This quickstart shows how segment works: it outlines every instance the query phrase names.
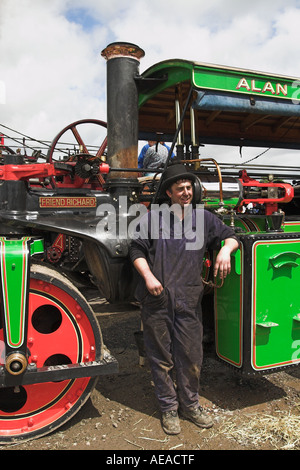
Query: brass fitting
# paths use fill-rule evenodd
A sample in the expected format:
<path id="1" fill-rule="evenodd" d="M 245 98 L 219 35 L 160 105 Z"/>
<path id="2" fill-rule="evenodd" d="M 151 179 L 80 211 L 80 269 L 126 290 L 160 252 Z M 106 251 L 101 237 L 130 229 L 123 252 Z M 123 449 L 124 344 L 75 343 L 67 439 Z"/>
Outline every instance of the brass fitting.
<path id="1" fill-rule="evenodd" d="M 13 375 L 19 375 L 24 372 L 26 368 L 28 363 L 26 357 L 21 353 L 11 353 L 6 359 L 5 367 L 8 372 Z"/>

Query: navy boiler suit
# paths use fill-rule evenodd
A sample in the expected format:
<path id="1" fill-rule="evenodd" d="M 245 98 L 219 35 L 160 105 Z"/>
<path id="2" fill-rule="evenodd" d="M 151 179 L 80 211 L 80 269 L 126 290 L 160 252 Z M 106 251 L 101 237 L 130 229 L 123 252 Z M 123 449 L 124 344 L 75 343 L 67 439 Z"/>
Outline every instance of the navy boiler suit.
<path id="1" fill-rule="evenodd" d="M 141 314 L 143 325 L 145 347 L 155 386 L 155 392 L 162 412 L 178 409 L 179 404 L 182 408 L 193 408 L 199 406 L 198 397 L 199 380 L 202 363 L 202 320 L 201 301 L 203 293 L 203 286 L 201 278 L 204 253 L 208 249 L 220 249 L 221 241 L 228 237 L 236 238 L 234 232 L 210 212 L 200 209 L 192 209 L 192 226 L 194 232 L 201 230 L 203 243 L 197 249 L 187 250 L 187 245 L 191 240 L 186 238 L 180 221 L 171 213 L 169 235 L 164 237 L 162 228 L 163 222 L 159 216 L 159 236 L 155 239 L 151 238 L 151 213 L 147 214 L 141 221 L 140 237 L 132 241 L 129 252 L 132 262 L 136 259 L 141 257 L 146 259 L 152 272 L 165 288 L 159 296 L 152 296 L 148 291 L 141 276 L 136 292 L 136 298 L 141 302 Z M 203 224 L 200 228 L 196 225 L 196 211 L 202 211 L 201 215 Z M 177 393 L 172 378 L 173 368 L 176 372 Z M 178 230 L 182 232 L 178 237 Z"/>

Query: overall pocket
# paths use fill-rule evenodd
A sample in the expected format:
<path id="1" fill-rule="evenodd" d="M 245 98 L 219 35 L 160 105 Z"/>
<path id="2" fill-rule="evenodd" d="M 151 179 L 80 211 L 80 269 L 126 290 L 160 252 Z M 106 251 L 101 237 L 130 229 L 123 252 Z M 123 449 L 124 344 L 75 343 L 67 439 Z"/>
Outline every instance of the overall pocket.
<path id="1" fill-rule="evenodd" d="M 143 303 L 145 307 L 154 308 L 163 308 L 167 307 L 168 301 L 168 294 L 166 289 L 162 289 L 164 290 L 157 296 L 152 295 L 148 292 L 144 299 L 142 303 Z"/>

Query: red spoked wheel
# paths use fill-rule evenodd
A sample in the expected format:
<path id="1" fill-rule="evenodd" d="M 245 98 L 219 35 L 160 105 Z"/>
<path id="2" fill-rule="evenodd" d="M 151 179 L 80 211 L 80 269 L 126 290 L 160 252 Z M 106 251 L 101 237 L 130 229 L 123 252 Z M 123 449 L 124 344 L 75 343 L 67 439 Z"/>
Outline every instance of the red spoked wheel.
<path id="1" fill-rule="evenodd" d="M 29 302 L 28 335 L 28 342 L 29 364 L 34 362 L 39 367 L 94 361 L 100 358 L 102 345 L 101 334 L 96 317 L 81 293 L 62 275 L 52 268 L 36 264 L 31 267 Z M 98 379 L 87 377 L 29 385 L 0 389 L 0 443 L 6 443 L 36 438 L 46 434 L 58 428 L 76 414 L 89 397 Z M 3 330 L 0 330 L 1 345 L 3 345 Z M 0 359 L 0 363 L 3 364 L 4 354 L 3 350 Z"/>
<path id="2" fill-rule="evenodd" d="M 76 121 L 63 128 L 53 140 L 47 154 L 47 159 L 50 164 L 54 159 L 54 153 L 59 150 L 63 151 L 66 155 L 68 146 L 72 150 L 78 146 L 79 152 L 96 158 L 102 156 L 107 144 L 107 137 L 103 135 L 99 131 L 99 127 L 107 128 L 107 123 L 103 121 L 94 119 L 86 119 L 82 120 Z M 91 139 L 95 137 L 95 134 L 97 137 L 93 150 L 90 151 L 86 141 L 87 138 Z M 73 137 L 74 141 L 67 144 L 61 142 L 62 136 L 65 140 L 70 135 Z M 89 131 L 92 125 L 94 128 L 94 132 L 90 131 L 87 135 L 83 132 L 86 126 Z M 79 132 L 78 127 L 82 127 Z M 76 152 L 73 158 L 76 158 Z"/>

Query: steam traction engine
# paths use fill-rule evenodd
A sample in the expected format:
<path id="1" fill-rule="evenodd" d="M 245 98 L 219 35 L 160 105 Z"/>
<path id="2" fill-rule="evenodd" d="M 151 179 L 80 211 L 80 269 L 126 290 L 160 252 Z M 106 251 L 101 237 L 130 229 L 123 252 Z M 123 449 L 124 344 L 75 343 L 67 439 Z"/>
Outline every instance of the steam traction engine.
<path id="1" fill-rule="evenodd" d="M 211 310 L 214 314 L 216 352 L 218 357 L 248 375 L 299 363 L 300 325 L 299 279 L 300 244 L 299 189 L 299 169 L 293 169 L 288 175 L 286 169 L 275 178 L 259 171 L 223 167 L 212 158 L 201 158 L 198 145 L 211 144 L 298 148 L 297 125 L 298 107 L 292 104 L 289 97 L 272 96 L 272 78 L 245 71 L 226 69 L 177 60 L 157 64 L 140 76 L 138 67 L 144 52 L 137 46 L 125 42 L 108 45 L 102 54 L 107 61 L 107 123 L 93 119 L 75 122 L 61 131 L 53 141 L 44 162 L 35 161 L 2 146 L 2 164 L 0 168 L 0 219 L 1 293 L 0 366 L 0 442 L 4 443 L 41 436 L 57 428 L 73 416 L 88 398 L 99 376 L 118 372 L 117 362 L 105 347 L 96 317 L 74 280 L 77 275 L 88 275 L 98 287 L 103 297 L 111 302 L 134 300 L 135 274 L 128 259 L 129 236 L 122 229 L 131 223 L 134 205 L 142 203 L 146 208 L 161 200 L 159 175 L 163 169 L 158 169 L 153 177 L 139 177 L 137 166 L 138 140 L 164 140 L 171 143 L 167 166 L 176 147 L 176 160 L 183 162 L 197 175 L 194 204 L 202 204 L 232 226 L 240 238 L 240 248 L 232 257 L 232 272 L 222 286 L 215 286 L 210 267 L 216 254 L 207 252 L 202 279 L 207 283 Z M 107 138 L 91 153 L 81 135 L 81 126 L 88 124 L 107 129 Z M 55 158 L 56 146 L 68 130 L 75 136 L 78 150 L 63 158 Z M 292 80 L 286 78 L 283 85 L 275 87 L 276 92 L 288 91 Z M 264 98 L 255 95 L 264 89 Z M 293 120 L 293 127 L 284 129 Z"/>

